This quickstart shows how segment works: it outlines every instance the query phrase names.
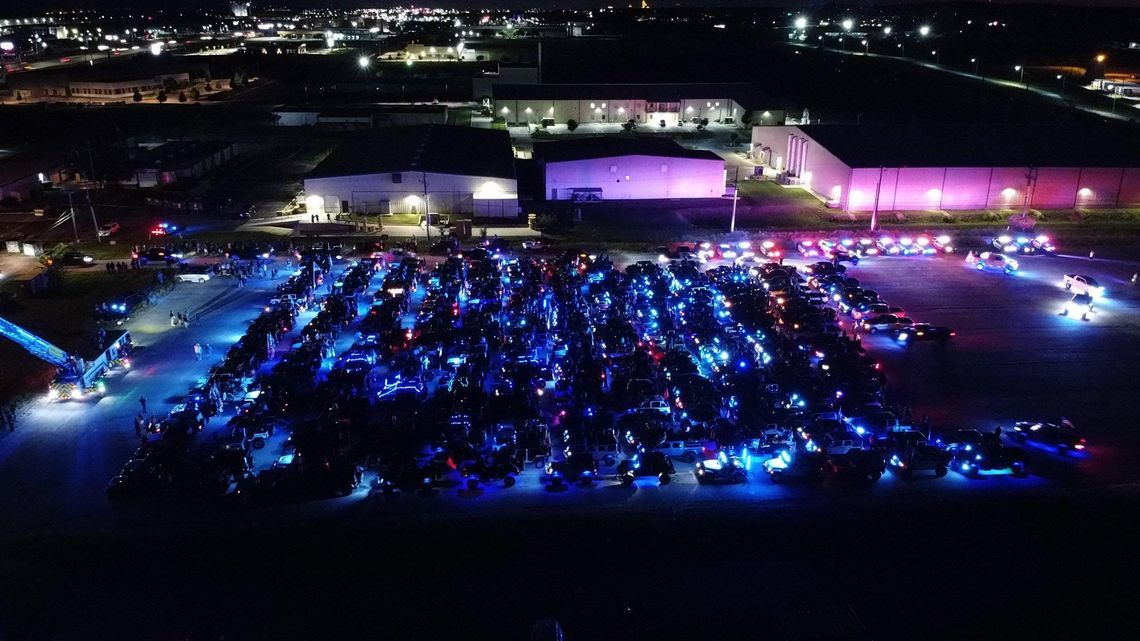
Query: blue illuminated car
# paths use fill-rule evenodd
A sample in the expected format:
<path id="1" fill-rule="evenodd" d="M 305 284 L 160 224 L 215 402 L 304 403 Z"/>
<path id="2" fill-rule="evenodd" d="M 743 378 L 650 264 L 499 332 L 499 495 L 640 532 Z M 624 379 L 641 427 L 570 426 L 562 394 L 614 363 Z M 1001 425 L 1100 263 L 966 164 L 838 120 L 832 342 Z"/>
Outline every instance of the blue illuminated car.
<path id="1" fill-rule="evenodd" d="M 1011 475 L 1019 477 L 1028 476 L 1023 452 L 1020 448 L 1003 446 L 993 440 L 984 439 L 981 443 L 956 448 L 951 451 L 950 467 L 970 478 L 991 475 Z"/>
<path id="2" fill-rule="evenodd" d="M 694 475 L 699 484 L 704 485 L 719 483 L 742 483 L 748 480 L 748 464 L 739 456 L 727 456 L 722 452 L 717 458 L 699 461 L 695 466 Z"/>
<path id="3" fill-rule="evenodd" d="M 1001 271 L 1007 274 L 1011 274 L 1019 269 L 1019 264 L 1017 260 L 996 252 L 982 252 L 977 257 L 975 261 L 975 268 L 980 271 Z"/>
<path id="4" fill-rule="evenodd" d="M 782 450 L 777 456 L 764 462 L 763 467 L 773 483 L 780 483 L 789 480 L 799 480 L 811 482 L 822 482 L 824 478 L 825 468 L 828 462 L 826 455 L 819 452 L 798 452 L 793 455 L 787 450 Z"/>
<path id="5" fill-rule="evenodd" d="M 668 485 L 671 481 L 671 477 L 676 473 L 671 459 L 662 452 L 649 451 L 639 453 L 632 458 L 620 462 L 617 468 L 617 477 L 623 485 L 632 485 L 637 478 L 653 477 L 657 478 L 660 485 Z"/>
<path id="6" fill-rule="evenodd" d="M 1057 452 L 1063 454 L 1084 452 L 1087 446 L 1087 441 L 1075 428 L 1051 423 L 1031 422 L 1015 422 L 1010 437 L 1019 442 L 1029 443 L 1047 448 L 1055 448 Z"/>

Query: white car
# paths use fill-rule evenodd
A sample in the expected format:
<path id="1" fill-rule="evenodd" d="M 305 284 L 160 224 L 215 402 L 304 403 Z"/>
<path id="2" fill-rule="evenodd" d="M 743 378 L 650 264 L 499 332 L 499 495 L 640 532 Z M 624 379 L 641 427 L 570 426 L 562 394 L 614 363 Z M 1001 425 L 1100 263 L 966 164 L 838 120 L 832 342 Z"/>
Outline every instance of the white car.
<path id="1" fill-rule="evenodd" d="M 178 281 L 183 282 L 201 283 L 210 281 L 213 269 L 207 268 L 191 268 L 187 270 L 179 272 L 176 276 Z"/>
<path id="2" fill-rule="evenodd" d="M 1060 313 L 1061 316 L 1068 316 L 1079 317 L 1082 321 L 1087 321 L 1094 308 L 1094 301 L 1092 296 L 1088 294 L 1075 294 L 1066 304 Z"/>
<path id="3" fill-rule="evenodd" d="M 1096 298 L 1101 298 L 1104 294 L 1104 288 L 1098 284 L 1096 280 L 1088 276 L 1080 274 L 1065 274 L 1063 280 L 1063 285 L 1066 290 L 1070 290 L 1078 294 L 1087 294 Z"/>
<path id="4" fill-rule="evenodd" d="M 108 237 L 118 232 L 121 226 L 116 222 L 112 222 L 103 225 L 98 229 L 97 234 L 100 237 Z"/>

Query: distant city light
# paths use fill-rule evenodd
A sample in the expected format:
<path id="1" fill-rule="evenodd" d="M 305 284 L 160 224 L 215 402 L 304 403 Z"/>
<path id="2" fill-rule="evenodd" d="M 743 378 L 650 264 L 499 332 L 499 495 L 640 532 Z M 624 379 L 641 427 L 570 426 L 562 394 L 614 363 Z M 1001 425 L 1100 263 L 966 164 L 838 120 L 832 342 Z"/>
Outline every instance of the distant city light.
<path id="1" fill-rule="evenodd" d="M 795 18 L 794 24 L 795 28 L 799 30 L 805 29 L 807 25 L 807 19 L 802 16 Z"/>
<path id="2" fill-rule="evenodd" d="M 368 56 L 362 56 L 358 58 L 358 63 L 361 68 L 367 68 L 370 64 L 370 60 Z"/>
<path id="3" fill-rule="evenodd" d="M 849 31 L 853 28 L 854 24 L 853 19 L 844 19 L 842 22 L 842 26 L 845 31 Z"/>
<path id="4" fill-rule="evenodd" d="M 925 25 L 924 25 L 919 28 L 919 32 L 921 36 L 927 36 L 930 32 L 930 27 Z"/>
<path id="5" fill-rule="evenodd" d="M 883 28 L 883 33 L 886 35 L 890 35 L 892 31 L 892 27 L 891 26 L 887 26 Z"/>

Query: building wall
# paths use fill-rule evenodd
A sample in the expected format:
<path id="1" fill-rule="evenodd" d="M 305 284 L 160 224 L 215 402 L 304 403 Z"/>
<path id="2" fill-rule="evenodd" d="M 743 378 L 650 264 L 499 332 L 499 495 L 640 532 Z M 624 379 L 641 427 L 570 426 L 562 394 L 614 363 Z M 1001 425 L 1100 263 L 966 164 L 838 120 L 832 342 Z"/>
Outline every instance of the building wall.
<path id="1" fill-rule="evenodd" d="M 310 208 L 315 208 L 314 198 L 323 199 L 322 209 L 313 213 L 424 213 L 424 172 L 417 172 L 384 173 L 355 176 L 312 178 L 305 179 L 305 192 Z M 512 179 L 427 173 L 427 203 L 432 213 L 475 213 L 474 196 L 478 192 L 481 197 L 500 196 L 505 199 L 517 199 L 517 181 Z"/>
<path id="2" fill-rule="evenodd" d="M 732 118 L 738 119 L 743 116 L 744 110 L 738 103 L 728 98 L 688 99 L 665 103 L 639 100 L 598 97 L 579 100 L 495 100 L 493 110 L 495 115 L 505 118 L 508 123 L 522 123 L 539 124 L 545 118 L 553 118 L 557 124 L 564 124 L 571 119 L 584 123 L 622 123 L 633 120 L 644 125 L 657 126 L 660 120 L 665 120 L 668 126 L 674 126 L 683 120 L 687 122 L 708 118 L 710 122 Z"/>
<path id="3" fill-rule="evenodd" d="M 1140 204 L 1140 168 L 1020 167 L 884 167 L 850 168 L 795 126 L 757 126 L 752 128 L 752 156 L 755 161 L 782 174 L 790 184 L 800 183 L 826 202 L 850 211 L 871 211 L 873 207 L 877 187 L 879 210 L 934 210 L 1019 209 L 1026 205 L 1028 189 L 1028 207 L 1040 209 L 1115 207 Z"/>
<path id="4" fill-rule="evenodd" d="M 1054 209 L 1115 207 L 1140 203 L 1140 168 L 1036 168 L 1035 178 L 1030 186 L 1030 167 L 945 167 L 941 168 L 888 168 L 884 169 L 879 201 L 879 210 L 967 210 L 996 209 L 1017 210 L 1027 205 L 1035 209 Z M 870 211 L 873 207 L 875 188 L 880 172 L 879 168 L 857 168 L 852 171 L 851 190 L 845 207 L 850 211 Z"/>
<path id="5" fill-rule="evenodd" d="M 722 196 L 725 190 L 725 173 L 723 161 L 702 159 L 643 156 L 623 156 L 619 157 L 546 163 L 544 169 L 545 198 L 555 200 L 572 200 L 574 190 L 601 190 L 601 199 L 608 200 L 680 198 L 714 198 Z"/>

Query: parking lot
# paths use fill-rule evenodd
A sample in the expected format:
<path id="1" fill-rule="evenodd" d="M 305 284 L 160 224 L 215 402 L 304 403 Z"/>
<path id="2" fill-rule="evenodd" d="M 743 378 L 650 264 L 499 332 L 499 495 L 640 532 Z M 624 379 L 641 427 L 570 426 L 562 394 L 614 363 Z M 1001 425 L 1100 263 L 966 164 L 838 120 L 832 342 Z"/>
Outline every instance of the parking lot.
<path id="1" fill-rule="evenodd" d="M 1016 273 L 981 272 L 961 254 L 866 258 L 845 272 L 917 321 L 950 327 L 954 338 L 905 345 L 889 332 L 856 334 L 866 354 L 805 356 L 798 368 L 782 369 L 763 354 L 785 361 L 803 335 L 787 328 L 793 306 L 771 294 L 760 309 L 745 304 L 761 281 L 722 258 L 668 272 L 656 255 L 612 254 L 614 269 L 663 277 L 664 300 L 637 285 L 628 296 L 603 256 L 476 250 L 459 259 L 417 258 L 390 247 L 373 259 L 367 250 L 337 261 L 333 252 L 276 255 L 280 277 L 186 283 L 127 323 L 136 343 L 132 370 L 111 375 L 104 398 L 35 404 L 16 432 L 0 437 L 4 530 L 86 541 L 60 550 L 70 563 L 89 566 L 88 546 L 101 558 L 123 558 L 117 541 L 172 537 L 231 564 L 251 562 L 257 577 L 278 577 L 280 587 L 250 595 L 250 603 L 299 598 L 278 562 L 296 545 L 323 547 L 319 532 L 337 532 L 347 554 L 367 546 L 364 533 L 389 550 L 429 540 L 472 564 L 461 582 L 485 583 L 491 591 L 463 595 L 450 621 L 391 621 L 439 588 L 428 577 L 450 558 L 378 558 L 343 566 L 356 577 L 400 567 L 417 578 L 377 589 L 368 620 L 410 633 L 501 629 L 484 615 L 493 606 L 519 621 L 543 612 L 599 634 L 661 607 L 714 606 L 700 585 L 706 574 L 746 572 L 718 597 L 737 614 L 777 575 L 795 569 L 755 612 L 763 618 L 804 606 L 842 567 L 848 591 L 822 600 L 852 606 L 882 638 L 914 638 L 888 624 L 922 625 L 922 608 L 951 598 L 973 612 L 929 638 L 974 630 L 1008 596 L 997 586 L 979 590 L 969 576 L 997 563 L 1046 581 L 1123 571 L 1095 553 L 1087 563 L 1034 567 L 1038 556 L 1064 554 L 1064 541 L 1034 536 L 1013 549 L 1006 542 L 1046 528 L 1089 546 L 1053 515 L 1070 514 L 1110 550 L 1127 529 L 1114 520 L 1135 481 L 1136 438 L 1126 426 L 1137 405 L 1128 377 L 1136 352 L 1136 297 L 1130 263 L 1051 256 L 1024 256 Z M 930 415 L 931 439 L 1004 425 L 1003 449 L 1021 449 L 1027 475 L 903 474 L 888 465 L 876 481 L 843 478 L 839 466 L 806 482 L 771 482 L 765 462 L 782 448 L 803 456 L 823 446 L 831 463 L 847 460 L 817 420 L 840 408 L 835 391 L 866 396 L 920 431 Z M 241 445 L 250 455 L 246 472 L 221 486 L 144 485 L 141 492 L 109 502 L 106 484 L 128 463 L 177 435 L 172 409 L 231 362 L 249 363 L 263 400 L 242 406 L 243 389 L 224 398 L 221 414 L 192 413 L 204 425 L 173 451 L 188 453 Z M 202 587 L 213 580 L 188 555 L 158 549 L 159 566 L 91 566 L 126 604 L 145 597 L 138 586 L 169 579 L 166 566 L 189 578 L 173 592 L 202 607 L 220 606 Z M 746 482 L 703 485 L 694 474 L 698 464 L 675 451 L 668 485 L 631 465 L 650 458 L 661 422 L 644 418 L 657 414 L 699 458 L 747 457 Z M 903 599 L 882 582 L 871 588 L 856 577 L 873 569 L 880 542 L 894 550 L 884 560 L 921 559 L 943 579 Z M 1058 421 L 1063 415 L 1088 437 L 1087 451 L 1066 453 L 1009 440 L 1009 425 L 1019 419 Z M 546 464 L 603 438 L 609 425 L 623 442 L 590 480 L 553 482 Z M 1065 272 L 1094 276 L 1108 290 L 1089 321 L 1057 315 L 1069 295 L 1059 284 Z M 626 545 L 678 560 L 635 579 L 636 594 L 602 598 L 630 555 Z M 258 446 L 230 429 L 242 407 L 280 417 L 279 429 Z M 812 437 L 750 444 L 729 425 L 768 427 L 775 422 L 804 423 Z M 486 477 L 472 484 L 473 444 L 518 456 L 511 488 L 494 472 L 495 453 L 484 459 Z M 599 585 L 593 604 L 605 618 L 584 618 L 557 605 L 577 581 Z M 664 377 L 665 414 L 629 393 L 635 370 Z M 163 426 L 141 450 L 131 427 L 142 395 Z M 142 616 L 143 626 L 194 629 L 201 624 L 166 606 Z M 765 320 L 777 318 L 763 351 L 737 352 L 753 333 L 728 328 Z M 345 595 L 334 588 L 298 611 L 316 626 Z M 359 480 L 297 466 L 318 457 L 335 467 L 345 453 L 360 468 Z M 558 583 L 534 593 L 516 584 L 518 572 L 543 574 L 549 566 Z M 830 342 L 837 349 L 849 344 L 854 318 L 837 311 Z M 291 316 L 292 322 L 273 331 L 277 348 L 263 352 L 262 320 Z M 768 371 L 767 383 L 740 388 L 735 369 Z M 311 558 L 310 570 L 347 560 L 331 548 Z M 857 381 L 870 363 L 880 363 L 886 385 Z M 707 384 L 719 389 L 707 418 L 699 418 Z M 231 631 L 244 617 L 229 603 L 220 618 Z M 784 262 L 803 275 L 814 260 L 793 255 Z M 648 320 L 667 315 L 678 323 L 672 336 Z M 685 285 L 694 268 L 715 275 L 709 283 Z M 189 328 L 170 326 L 170 310 L 193 318 Z M 844 407 L 850 431 L 863 411 L 857 403 Z M 231 531 L 234 544 L 210 543 L 220 527 Z M 708 335 L 729 341 L 710 351 L 699 342 Z M 629 314 L 634 342 L 613 320 Z M 746 622 L 737 618 L 730 638 L 745 638 Z M 194 344 L 211 344 L 213 354 L 196 359 Z M 935 554 L 948 547 L 969 558 L 960 574 L 961 557 Z M 409 441 L 370 439 L 378 433 L 414 437 Z M 1032 591 L 1012 601 L 1031 611 Z M 911 605 L 902 617 L 888 599 Z M 355 299 L 355 313 L 332 301 Z M 291 313 L 281 306 L 289 295 L 298 303 Z M 511 596 L 510 604 L 491 604 L 499 593 Z M 551 561 L 551 545 L 570 556 Z M 695 544 L 703 561 L 687 564 Z M 1091 610 L 1112 605 L 1081 600 Z M 29 594 L 54 594 L 45 584 Z"/>
<path id="2" fill-rule="evenodd" d="M 1136 449 L 1135 431 L 1121 429 L 1140 401 L 1130 394 L 1129 365 L 1137 356 L 1135 297 L 1128 263 L 1059 256 L 1022 256 L 1021 269 L 1011 275 L 976 271 L 958 255 L 866 258 L 846 271 L 917 321 L 950 326 L 957 335 L 946 343 L 903 344 L 886 334 L 858 334 L 868 354 L 882 363 L 889 399 L 912 407 L 911 424 L 928 415 L 935 435 L 965 428 L 984 431 L 1019 420 L 1059 421 L 1064 416 L 1083 429 L 1091 443 L 1082 456 L 1060 456 L 1043 448 L 1028 448 L 1030 479 L 992 478 L 975 484 L 954 473 L 936 483 L 903 483 L 887 473 L 873 491 L 900 500 L 922 500 L 933 493 L 1036 492 L 1077 485 L 1135 481 L 1134 470 L 1119 453 Z M 162 415 L 214 364 L 269 301 L 273 283 L 255 278 L 241 289 L 229 278 L 178 287 L 168 300 L 132 320 L 129 326 L 137 346 L 136 368 L 109 383 L 113 392 L 96 402 L 42 403 L 27 418 L 25 428 L 3 440 L 8 472 L 23 468 L 21 461 L 42 459 L 41 469 L 58 456 L 75 461 L 66 474 L 39 478 L 13 473 L 9 484 L 45 499 L 12 507 L 11 516 L 26 511 L 30 522 L 52 523 L 52 509 L 68 514 L 110 515 L 101 488 L 136 444 L 130 430 L 142 395 Z M 602 466 L 593 488 L 547 486 L 541 458 L 523 466 L 516 486 L 507 490 L 493 483 L 467 490 L 458 467 L 440 478 L 434 501 L 393 501 L 378 490 L 382 468 L 366 468 L 365 481 L 352 494 L 365 510 L 381 514 L 436 510 L 553 508 L 578 503 L 583 510 L 645 506 L 692 506 L 715 501 L 770 502 L 810 500 L 816 490 L 772 485 L 756 470 L 747 484 L 711 489 L 697 486 L 689 462 L 676 461 L 675 484 L 660 487 L 640 481 L 628 489 L 615 484 L 614 460 Z M 1057 315 L 1068 295 L 1059 283 L 1066 272 L 1082 272 L 1098 279 L 1108 290 L 1089 322 Z M 286 430 L 256 453 L 254 474 L 271 466 L 286 446 Z M 170 327 L 166 307 L 202 314 L 189 330 Z M 398 322 L 402 328 L 413 328 L 422 309 L 424 289 L 410 296 L 410 306 Z M 555 381 L 547 380 L 548 395 L 534 408 L 539 418 L 554 414 Z M 339 336 L 333 343 L 334 353 L 345 353 L 360 335 L 359 329 Z M 196 362 L 192 348 L 195 343 L 211 345 L 214 355 Z M 428 394 L 439 393 L 438 371 L 425 376 Z M 617 255 L 618 269 L 648 257 Z M 312 308 L 298 315 L 297 329 L 316 316 Z M 785 262 L 802 267 L 812 260 L 794 257 Z M 323 373 L 335 366 L 333 357 L 322 362 Z M 552 355 L 544 345 L 536 353 L 549 360 Z M 369 298 L 380 286 L 378 280 L 363 295 Z M 554 434 L 554 447 L 569 447 Z M 216 420 L 211 428 L 217 434 L 225 430 Z M 495 383 L 488 377 L 484 387 L 491 392 Z M 826 497 L 843 489 L 829 488 Z"/>

